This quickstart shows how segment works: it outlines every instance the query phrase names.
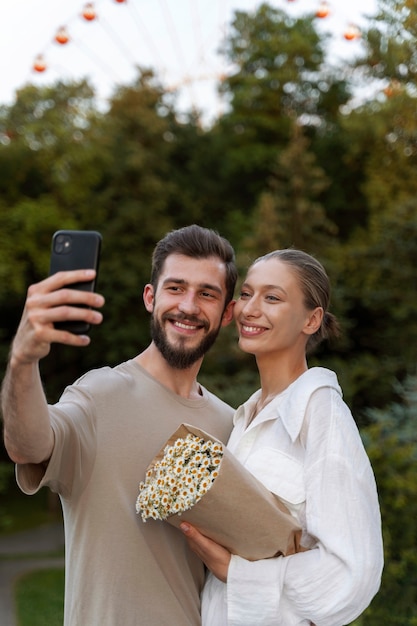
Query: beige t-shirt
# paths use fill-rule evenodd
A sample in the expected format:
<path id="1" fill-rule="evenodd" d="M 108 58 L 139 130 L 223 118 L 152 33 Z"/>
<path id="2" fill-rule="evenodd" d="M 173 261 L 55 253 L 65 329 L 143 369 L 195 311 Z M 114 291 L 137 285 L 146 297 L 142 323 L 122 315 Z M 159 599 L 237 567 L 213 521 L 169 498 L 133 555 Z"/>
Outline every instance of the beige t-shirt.
<path id="1" fill-rule="evenodd" d="M 90 372 L 66 389 L 58 404 L 49 408 L 56 439 L 54 450 L 46 471 L 42 466 L 24 465 L 17 467 L 18 484 L 25 493 L 33 494 L 46 485 L 60 494 L 64 513 L 66 548 L 65 626 L 196 626 L 200 624 L 200 593 L 204 579 L 204 566 L 190 550 L 181 532 L 166 522 L 151 520 L 144 523 L 135 510 L 139 482 L 144 479 L 146 467 L 181 423 L 190 423 L 226 442 L 231 430 L 233 409 L 204 389 L 201 398 L 194 400 L 181 398 L 163 386 L 133 360 L 112 368 L 104 368 Z"/>

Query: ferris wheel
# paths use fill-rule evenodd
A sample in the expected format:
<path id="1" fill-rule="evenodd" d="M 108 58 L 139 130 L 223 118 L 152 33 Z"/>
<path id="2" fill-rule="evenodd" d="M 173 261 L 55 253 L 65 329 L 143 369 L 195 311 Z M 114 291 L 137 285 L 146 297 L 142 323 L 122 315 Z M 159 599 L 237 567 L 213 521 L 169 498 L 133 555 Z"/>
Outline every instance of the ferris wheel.
<path id="1" fill-rule="evenodd" d="M 233 15 L 236 10 L 253 12 L 261 5 L 260 0 L 112 0 L 99 0 L 88 2 L 74 0 L 72 14 L 62 14 L 62 21 L 57 21 L 41 49 L 37 50 L 31 60 L 29 82 L 39 85 L 49 84 L 57 80 L 88 78 L 103 101 L 108 99 L 116 86 L 130 83 L 136 76 L 138 67 L 152 69 L 165 89 L 176 93 L 178 110 L 210 110 L 213 117 L 221 113 L 223 105 L 217 93 L 217 85 L 231 70 L 218 50 L 230 31 Z M 339 0 L 273 0 L 268 4 L 286 11 L 293 16 L 311 14 L 317 19 L 319 29 L 330 34 L 344 56 L 343 46 L 353 46 L 360 41 L 360 10 L 353 11 L 351 2 L 345 8 Z M 368 3 L 371 9 L 375 0 L 361 0 L 362 7 Z"/>

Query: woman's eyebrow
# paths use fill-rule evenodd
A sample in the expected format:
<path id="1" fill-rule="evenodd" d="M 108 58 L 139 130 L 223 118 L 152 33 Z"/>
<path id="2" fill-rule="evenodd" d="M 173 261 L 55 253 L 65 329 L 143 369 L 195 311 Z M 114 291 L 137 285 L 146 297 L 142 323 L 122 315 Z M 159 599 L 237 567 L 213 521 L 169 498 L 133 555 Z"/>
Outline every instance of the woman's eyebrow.
<path id="1" fill-rule="evenodd" d="M 286 290 L 282 287 L 278 285 L 274 284 L 265 284 L 261 286 L 261 289 L 265 291 L 268 290 L 273 290 L 275 289 L 281 291 L 284 295 L 288 295 L 287 294 Z M 253 288 L 249 282 L 246 282 L 242 284 L 241 289 L 245 288 L 249 288 L 253 290 Z"/>

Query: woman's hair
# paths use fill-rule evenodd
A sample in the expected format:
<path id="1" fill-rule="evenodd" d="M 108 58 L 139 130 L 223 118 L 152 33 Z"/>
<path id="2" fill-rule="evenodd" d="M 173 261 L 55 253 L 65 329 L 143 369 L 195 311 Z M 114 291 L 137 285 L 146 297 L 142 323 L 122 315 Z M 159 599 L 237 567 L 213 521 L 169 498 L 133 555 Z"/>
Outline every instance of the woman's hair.
<path id="1" fill-rule="evenodd" d="M 232 246 L 229 241 L 219 235 L 216 231 L 199 226 L 194 224 L 186 227 L 171 231 L 165 235 L 165 237 L 158 242 L 154 250 L 152 258 L 152 268 L 150 281 L 154 288 L 156 289 L 166 258 L 173 254 L 181 254 L 196 259 L 205 259 L 211 257 L 217 257 L 224 263 L 226 270 L 226 295 L 225 306 L 233 299 L 235 287 L 237 279 L 237 270 L 235 262 L 235 254 Z"/>
<path id="2" fill-rule="evenodd" d="M 323 340 L 335 338 L 340 335 L 340 327 L 336 317 L 328 311 L 331 290 L 329 278 L 322 264 L 316 259 L 310 255 L 300 250 L 289 248 L 288 249 L 276 250 L 256 259 L 252 265 L 264 260 L 275 259 L 287 264 L 295 273 L 299 281 L 299 284 L 304 296 L 304 304 L 308 311 L 320 306 L 323 310 L 323 319 L 320 327 L 314 334 L 310 336 L 306 346 L 307 352 L 314 350 Z"/>

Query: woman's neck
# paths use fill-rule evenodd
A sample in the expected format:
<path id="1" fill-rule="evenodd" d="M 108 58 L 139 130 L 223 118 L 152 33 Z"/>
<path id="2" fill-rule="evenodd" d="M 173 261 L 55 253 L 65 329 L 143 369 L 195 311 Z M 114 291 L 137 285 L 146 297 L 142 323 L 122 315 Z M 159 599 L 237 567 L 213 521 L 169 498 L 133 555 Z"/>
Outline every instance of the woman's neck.
<path id="1" fill-rule="evenodd" d="M 269 356 L 264 358 L 257 357 L 257 363 L 260 377 L 261 389 L 261 399 L 262 403 L 266 404 L 274 397 L 285 390 L 285 389 L 308 369 L 306 358 L 291 360 L 277 359 Z"/>
<path id="2" fill-rule="evenodd" d="M 296 366 L 289 367 L 285 367 L 283 363 L 279 360 L 272 365 L 268 365 L 260 359 L 257 359 L 261 385 L 261 394 L 253 409 L 252 414 L 250 418 L 250 422 L 278 395 L 287 389 L 289 385 L 302 375 L 308 369 L 306 360 Z"/>

